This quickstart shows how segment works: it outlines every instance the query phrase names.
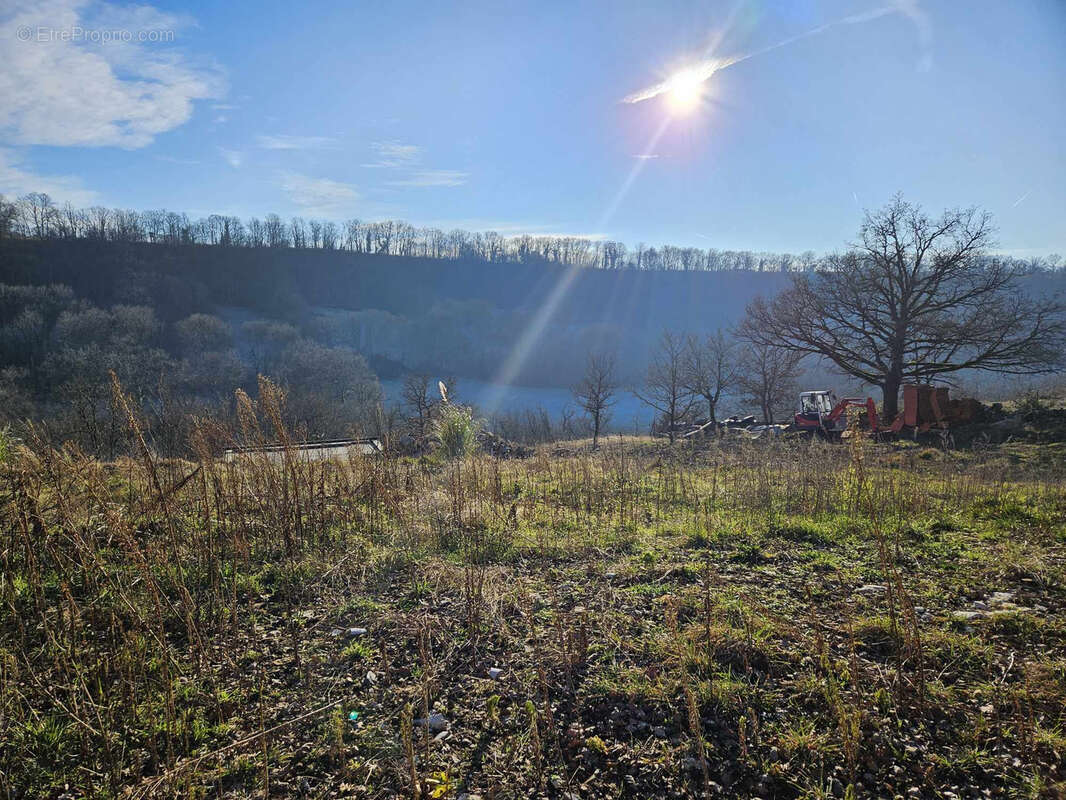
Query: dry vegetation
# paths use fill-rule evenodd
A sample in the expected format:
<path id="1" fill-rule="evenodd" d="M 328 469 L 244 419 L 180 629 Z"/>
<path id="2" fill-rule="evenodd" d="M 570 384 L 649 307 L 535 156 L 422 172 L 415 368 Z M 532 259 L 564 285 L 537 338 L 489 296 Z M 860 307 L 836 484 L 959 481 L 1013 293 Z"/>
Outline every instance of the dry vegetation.
<path id="1" fill-rule="evenodd" d="M 1018 446 L 957 453 L 896 446 L 725 442 L 689 448 L 615 437 L 597 451 L 545 449 L 528 460 L 353 459 L 350 463 L 213 459 L 223 435 L 205 422 L 196 433 L 200 462 L 156 460 L 130 411 L 135 458 L 106 463 L 35 440 L 11 447 L 1 466 L 0 795 L 7 797 L 535 797 L 766 796 L 1038 797 L 1063 794 L 1066 684 L 1066 472 L 1059 446 Z M 243 441 L 279 437 L 276 392 L 264 384 L 258 408 L 240 397 Z"/>

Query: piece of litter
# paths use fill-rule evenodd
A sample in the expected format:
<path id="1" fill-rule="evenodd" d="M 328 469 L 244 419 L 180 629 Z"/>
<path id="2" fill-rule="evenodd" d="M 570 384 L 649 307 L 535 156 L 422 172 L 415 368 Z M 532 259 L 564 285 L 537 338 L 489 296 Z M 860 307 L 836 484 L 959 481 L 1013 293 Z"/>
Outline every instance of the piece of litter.
<path id="1" fill-rule="evenodd" d="M 359 712 L 354 710 L 348 714 L 348 720 L 353 723 L 357 723 L 359 719 Z"/>
<path id="2" fill-rule="evenodd" d="M 348 634 L 349 638 L 353 638 L 365 635 L 368 629 L 356 627 L 352 627 L 348 629 Z"/>
<path id="3" fill-rule="evenodd" d="M 498 679 L 503 673 L 503 669 L 494 667 L 488 669 L 488 673 L 489 677 L 494 680 Z"/>
<path id="4" fill-rule="evenodd" d="M 855 589 L 856 593 L 870 595 L 887 593 L 888 587 L 884 585 L 874 584 L 868 584 Z"/>
<path id="5" fill-rule="evenodd" d="M 415 720 L 416 725 L 422 727 L 427 727 L 433 733 L 438 733 L 447 729 L 450 724 L 444 716 L 435 712 L 430 714 L 428 720 L 424 718 Z"/>

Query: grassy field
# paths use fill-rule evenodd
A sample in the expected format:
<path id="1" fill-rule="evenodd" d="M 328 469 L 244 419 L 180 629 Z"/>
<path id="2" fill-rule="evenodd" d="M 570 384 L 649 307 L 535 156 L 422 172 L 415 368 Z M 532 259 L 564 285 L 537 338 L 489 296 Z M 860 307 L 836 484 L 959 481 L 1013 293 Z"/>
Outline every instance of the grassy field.
<path id="1" fill-rule="evenodd" d="M 909 446 L 732 441 L 673 448 L 649 440 L 613 439 L 594 454 L 577 446 L 546 448 L 524 461 L 370 459 L 339 463 L 216 462 L 204 429 L 199 463 L 142 457 L 108 464 L 34 441 L 10 449 L 0 467 L 0 797 L 701 797 L 1066 797 L 1066 463 L 1055 445 L 946 452 Z M 245 437 L 260 424 L 244 407 Z"/>

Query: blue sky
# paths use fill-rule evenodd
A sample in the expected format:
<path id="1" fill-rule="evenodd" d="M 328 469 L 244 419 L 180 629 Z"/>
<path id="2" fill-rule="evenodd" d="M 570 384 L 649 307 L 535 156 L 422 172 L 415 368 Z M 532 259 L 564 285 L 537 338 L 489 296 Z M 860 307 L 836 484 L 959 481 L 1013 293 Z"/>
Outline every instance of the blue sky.
<path id="1" fill-rule="evenodd" d="M 878 207 L 897 191 L 932 210 L 977 204 L 995 215 L 1001 248 L 1022 255 L 1066 254 L 1066 7 L 1060 0 L 847 0 L 770 0 L 682 2 L 390 3 L 164 2 L 140 6 L 48 0 L 4 7 L 0 20 L 0 192 L 10 195 L 38 189 L 80 203 L 253 215 L 394 218 L 445 228 L 595 235 L 624 241 L 794 252 L 838 250 L 855 234 L 864 208 Z M 636 104 L 621 100 L 710 55 L 721 58 L 752 56 L 710 75 L 698 109 L 674 114 L 662 95 Z M 173 32 L 173 42 L 92 41 L 92 31 Z M 62 31 L 79 29 L 78 41 L 62 41 Z"/>

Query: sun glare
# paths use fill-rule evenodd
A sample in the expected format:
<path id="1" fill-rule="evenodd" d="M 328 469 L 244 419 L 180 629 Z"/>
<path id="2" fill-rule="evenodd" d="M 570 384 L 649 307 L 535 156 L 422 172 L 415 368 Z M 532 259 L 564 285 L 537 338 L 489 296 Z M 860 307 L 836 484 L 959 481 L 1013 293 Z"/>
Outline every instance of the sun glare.
<path id="1" fill-rule="evenodd" d="M 671 111 L 679 114 L 688 113 L 698 105 L 702 99 L 704 78 L 696 69 L 685 69 L 674 74 L 668 81 L 668 88 L 666 94 L 667 103 Z"/>

